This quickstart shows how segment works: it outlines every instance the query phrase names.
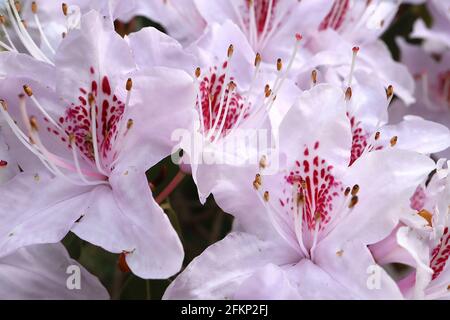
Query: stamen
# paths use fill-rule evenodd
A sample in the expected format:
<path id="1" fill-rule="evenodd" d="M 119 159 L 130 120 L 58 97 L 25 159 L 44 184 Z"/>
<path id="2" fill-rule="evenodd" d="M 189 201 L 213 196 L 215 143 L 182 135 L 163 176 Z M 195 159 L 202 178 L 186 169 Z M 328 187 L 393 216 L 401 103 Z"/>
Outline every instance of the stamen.
<path id="1" fill-rule="evenodd" d="M 350 71 L 348 81 L 347 87 L 351 87 L 352 83 L 352 81 L 354 70 L 356 65 L 356 61 L 357 55 L 359 51 L 359 47 L 353 47 L 352 50 L 352 59 Z"/>
<path id="2" fill-rule="evenodd" d="M 260 190 L 259 189 L 262 185 L 262 181 L 260 173 L 259 175 L 258 173 L 255 177 L 254 182 L 253 180 L 253 185 L 256 190 Z"/>
<path id="3" fill-rule="evenodd" d="M 315 218 L 315 227 L 313 237 L 313 243 L 311 247 L 310 252 L 311 260 L 314 260 L 314 255 L 317 244 L 318 239 L 318 235 L 320 228 L 321 221 L 322 221 L 320 212 L 316 212 L 315 215 L 314 220 Z"/>
<path id="4" fill-rule="evenodd" d="M 37 3 L 34 1 L 32 3 L 32 10 L 34 17 L 35 22 L 38 28 L 38 30 L 40 34 L 41 39 L 42 39 L 53 55 L 54 53 L 55 55 L 55 51 L 51 45 L 47 37 L 43 31 L 39 18 L 37 13 L 38 9 Z"/>
<path id="5" fill-rule="evenodd" d="M 27 95 L 34 103 L 43 115 L 56 127 L 62 132 L 66 133 L 65 132 L 62 128 L 48 113 L 42 106 L 37 99 L 36 99 L 30 86 L 26 85 L 23 86 L 24 91 Z"/>
<path id="6" fill-rule="evenodd" d="M 227 101 L 225 109 L 220 126 L 214 138 L 213 143 L 217 141 L 220 137 L 222 134 L 223 129 L 228 115 L 229 109 L 230 104 L 232 99 L 232 95 L 236 87 L 236 86 L 233 81 L 231 81 L 228 86 L 228 90 Z M 221 115 L 219 113 L 218 118 L 219 120 Z"/>
<path id="7" fill-rule="evenodd" d="M 257 24 L 254 4 L 254 0 L 249 0 L 249 23 L 250 31 L 249 29 L 250 36 L 249 41 L 253 48 L 257 45 L 258 40 L 257 29 Z"/>
<path id="8" fill-rule="evenodd" d="M 202 97 L 200 91 L 200 83 L 198 79 L 199 79 L 201 75 L 201 71 L 200 67 L 197 67 L 195 71 L 195 77 L 194 79 L 197 97 L 197 101 L 199 112 L 201 133 L 204 134 L 205 132 L 205 127 L 204 123 L 203 110 Z M 210 110 L 210 117 L 212 117 L 211 112 Z"/>
<path id="9" fill-rule="evenodd" d="M 269 201 L 270 197 L 269 191 L 265 191 L 263 197 L 264 201 L 267 202 Z"/>
<path id="10" fill-rule="evenodd" d="M 220 116 L 222 113 L 224 101 L 225 99 L 227 84 L 229 80 L 229 74 L 228 70 L 230 69 L 230 64 L 232 56 L 233 56 L 234 48 L 232 44 L 228 47 L 227 55 L 227 59 L 225 71 L 225 77 L 221 90 L 221 95 L 219 107 L 218 114 L 215 121 L 206 138 L 207 141 L 209 141 L 215 132 L 219 121 L 220 121 Z M 228 97 L 228 101 L 229 99 L 231 97 Z M 211 115 L 210 118 L 212 117 Z"/>
<path id="11" fill-rule="evenodd" d="M 62 11 L 65 17 L 66 16 L 68 15 L 68 5 L 66 3 L 62 3 Z"/>
<path id="12" fill-rule="evenodd" d="M 32 56 L 39 60 L 46 62 L 52 65 L 54 65 L 43 53 L 40 49 L 36 44 L 26 29 L 26 27 L 23 22 L 23 21 L 20 17 L 19 13 L 16 6 L 13 2 L 13 0 L 9 0 L 8 4 L 6 6 L 8 14 L 12 23 L 12 25 L 22 43 Z"/>
<path id="13" fill-rule="evenodd" d="M 1 46 L 7 50 L 9 51 L 16 52 L 17 52 L 17 50 L 13 43 L 5 26 L 6 20 L 5 16 L 1 15 L 0 16 L 0 22 L 1 28 L 9 44 L 9 45 L 5 43 L 2 41 L 0 41 L 0 46 Z"/>
<path id="14" fill-rule="evenodd" d="M 304 244 L 303 237 L 303 211 L 305 200 L 303 195 L 299 191 L 299 185 L 297 181 L 293 186 L 293 190 L 294 212 L 294 228 L 297 240 L 299 244 L 301 251 L 305 256 L 305 257 L 309 257 L 309 253 Z"/>
<path id="15" fill-rule="evenodd" d="M 95 99 L 92 93 L 90 93 L 88 98 L 91 109 L 91 125 L 92 141 L 94 157 L 96 166 L 99 172 L 107 176 L 101 165 L 98 149 L 97 132 L 97 127 L 96 106 Z"/>

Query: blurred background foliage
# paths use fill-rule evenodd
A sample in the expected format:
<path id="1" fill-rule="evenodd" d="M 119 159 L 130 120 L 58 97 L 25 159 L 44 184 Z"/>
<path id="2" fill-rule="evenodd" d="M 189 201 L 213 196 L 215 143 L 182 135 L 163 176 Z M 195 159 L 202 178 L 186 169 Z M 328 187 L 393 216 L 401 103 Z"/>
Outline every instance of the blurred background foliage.
<path id="1" fill-rule="evenodd" d="M 184 247 L 185 253 L 184 267 L 210 245 L 222 239 L 231 229 L 233 218 L 219 208 L 211 196 L 203 207 L 199 201 L 195 185 L 190 175 L 186 175 L 183 180 L 171 194 L 161 204 L 179 235 Z M 77 260 L 91 272 L 96 275 L 108 290 L 112 299 L 161 299 L 163 293 L 174 277 L 166 280 L 144 280 L 127 271 L 120 255 L 110 253 L 82 240 L 70 233 L 63 241 L 71 256 Z M 419 18 L 423 19 L 427 24 L 431 24 L 431 19 L 425 5 L 414 6 L 410 5 L 402 5 L 394 21 L 388 30 L 382 35 L 382 39 L 389 47 L 395 59 L 399 60 L 399 52 L 394 39 L 399 36 L 407 38 L 411 31 L 415 20 Z M 155 197 L 161 192 L 178 173 L 179 169 L 168 157 L 147 172 L 147 176 Z M 147 19 L 139 17 L 126 24 L 116 21 L 116 29 L 122 36 L 145 27 L 154 27 L 164 32 L 161 26 Z M 397 266 L 397 271 L 401 271 L 401 267 Z M 411 42 L 415 40 L 407 39 Z"/>

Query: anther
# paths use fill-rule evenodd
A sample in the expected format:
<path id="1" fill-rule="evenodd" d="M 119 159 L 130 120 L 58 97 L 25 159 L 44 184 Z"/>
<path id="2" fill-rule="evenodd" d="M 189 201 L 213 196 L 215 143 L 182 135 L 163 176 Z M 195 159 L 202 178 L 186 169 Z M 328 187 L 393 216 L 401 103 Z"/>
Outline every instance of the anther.
<path id="1" fill-rule="evenodd" d="M 428 211 L 424 209 L 422 209 L 422 210 L 418 212 L 418 215 L 425 219 L 428 223 L 429 226 L 432 227 L 432 214 Z"/>
<path id="2" fill-rule="evenodd" d="M 350 100 L 352 97 L 352 91 L 351 87 L 348 87 L 346 90 L 345 94 L 345 98 L 346 100 Z"/>
<path id="3" fill-rule="evenodd" d="M 313 84 L 313 85 L 317 84 L 317 70 L 314 69 L 311 74 L 311 80 Z"/>
<path id="4" fill-rule="evenodd" d="M 355 184 L 352 189 L 351 191 L 351 195 L 354 196 L 356 196 L 360 189 L 359 185 L 357 184 Z"/>
<path id="5" fill-rule="evenodd" d="M 5 24 L 6 23 L 6 19 L 4 15 L 0 15 L 0 24 Z"/>
<path id="6" fill-rule="evenodd" d="M 126 83 L 126 89 L 127 91 L 131 91 L 133 84 L 131 77 L 130 79 L 129 77 Z"/>
<path id="7" fill-rule="evenodd" d="M 342 250 L 340 250 L 336 252 L 336 254 L 339 258 L 340 257 L 343 255 L 344 251 Z"/>
<path id="8" fill-rule="evenodd" d="M 199 78 L 201 74 L 201 70 L 200 67 L 197 67 L 195 71 L 195 77 L 198 78 Z"/>
<path id="9" fill-rule="evenodd" d="M 375 140 L 378 140 L 380 137 L 381 133 L 380 132 L 376 132 L 375 134 L 375 138 L 374 136 Z"/>
<path id="10" fill-rule="evenodd" d="M 280 58 L 277 59 L 277 65 L 276 63 L 277 67 L 277 71 L 281 71 L 282 69 L 283 64 L 282 63 L 282 59 Z"/>
<path id="11" fill-rule="evenodd" d="M 128 119 L 127 124 L 127 130 L 130 130 L 132 127 L 134 123 L 135 122 L 131 119 Z"/>
<path id="12" fill-rule="evenodd" d="M 350 194 L 351 188 L 349 187 L 347 187 L 344 192 L 344 195 L 347 196 Z"/>
<path id="13" fill-rule="evenodd" d="M 394 92 L 393 86 L 391 85 L 389 85 L 386 90 L 386 94 L 388 99 L 389 99 L 393 96 Z"/>
<path id="14" fill-rule="evenodd" d="M 265 191 L 263 196 L 264 200 L 264 201 L 268 202 L 269 200 L 269 192 L 267 191 Z"/>
<path id="15" fill-rule="evenodd" d="M 234 47 L 231 43 L 230 46 L 228 48 L 227 54 L 228 58 L 231 58 L 233 54 L 234 50 Z"/>
<path id="16" fill-rule="evenodd" d="M 39 131 L 37 120 L 35 116 L 31 116 L 29 120 L 30 125 L 32 129 L 33 130 L 37 132 L 38 131 Z"/>
<path id="17" fill-rule="evenodd" d="M 261 187 L 262 183 L 261 175 L 260 174 L 256 174 L 255 178 L 253 182 L 253 185 L 256 190 L 257 190 Z"/>
<path id="18" fill-rule="evenodd" d="M 260 53 L 257 53 L 255 58 L 255 62 L 254 63 L 255 67 L 258 67 L 260 65 L 261 61 L 261 57 Z"/>
<path id="19" fill-rule="evenodd" d="M 358 202 L 358 196 L 355 195 L 354 197 L 353 195 L 348 206 L 348 208 L 352 209 Z"/>
<path id="20" fill-rule="evenodd" d="M 395 136 L 390 139 L 390 143 L 391 147 L 393 147 L 397 144 L 398 140 L 398 138 L 399 137 Z"/>
<path id="21" fill-rule="evenodd" d="M 31 9 L 34 14 L 38 13 L 37 12 L 38 8 L 36 1 L 33 1 L 31 5 Z"/>
<path id="22" fill-rule="evenodd" d="M 72 133 L 70 133 L 68 139 L 69 137 L 69 144 L 71 144 L 75 142 L 75 135 Z"/>
<path id="23" fill-rule="evenodd" d="M 62 11 L 65 16 L 69 15 L 68 14 L 68 5 L 66 3 L 62 3 Z"/>
<path id="24" fill-rule="evenodd" d="M 26 85 L 24 85 L 23 88 L 25 93 L 30 97 L 33 95 L 33 92 L 30 86 Z"/>
<path id="25" fill-rule="evenodd" d="M 95 100 L 95 99 L 92 93 L 89 93 L 88 98 L 89 105 L 92 106 L 94 104 Z"/>

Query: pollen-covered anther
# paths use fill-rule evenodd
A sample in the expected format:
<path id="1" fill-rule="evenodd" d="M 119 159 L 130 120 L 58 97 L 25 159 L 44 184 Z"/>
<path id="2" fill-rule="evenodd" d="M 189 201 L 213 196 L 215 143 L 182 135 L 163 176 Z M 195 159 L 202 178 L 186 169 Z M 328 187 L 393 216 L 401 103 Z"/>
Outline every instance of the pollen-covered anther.
<path id="1" fill-rule="evenodd" d="M 8 162 L 4 160 L 0 160 L 0 169 L 3 168 L 7 167 L 8 163 Z"/>
<path id="2" fill-rule="evenodd" d="M 344 251 L 342 250 L 338 250 L 336 253 L 337 256 L 340 257 L 343 255 Z"/>
<path id="3" fill-rule="evenodd" d="M 260 174 L 256 174 L 255 178 L 253 182 L 253 185 L 256 190 L 259 190 L 260 186 L 261 188 L 262 182 L 261 176 Z"/>
<path id="4" fill-rule="evenodd" d="M 4 15 L 0 15 L 0 24 L 5 24 L 6 23 L 6 19 Z"/>
<path id="5" fill-rule="evenodd" d="M 380 132 L 376 132 L 375 135 L 374 139 L 377 140 L 379 140 L 381 133 Z"/>
<path id="6" fill-rule="evenodd" d="M 89 93 L 88 98 L 88 102 L 90 106 L 93 106 L 94 102 L 95 104 L 95 99 L 93 94 L 91 93 Z"/>
<path id="7" fill-rule="evenodd" d="M 311 73 L 311 80 L 314 85 L 317 84 L 317 70 L 314 69 Z"/>
<path id="8" fill-rule="evenodd" d="M 270 89 L 270 85 L 268 84 L 266 84 L 264 89 L 265 93 L 265 97 L 267 98 L 272 94 L 272 90 Z"/>
<path id="9" fill-rule="evenodd" d="M 390 139 L 390 143 L 391 147 L 394 147 L 397 143 L 398 141 L 398 137 L 396 136 L 394 136 Z"/>
<path id="10" fill-rule="evenodd" d="M 130 130 L 133 126 L 134 122 L 133 119 L 128 119 L 127 124 L 127 130 Z"/>
<path id="11" fill-rule="evenodd" d="M 234 52 L 234 47 L 231 43 L 230 46 L 228 48 L 227 54 L 228 58 L 231 58 Z"/>
<path id="12" fill-rule="evenodd" d="M 33 131 L 39 131 L 38 123 L 36 118 L 35 116 L 31 116 L 29 120 L 30 126 L 31 127 Z"/>
<path id="13" fill-rule="evenodd" d="M 27 21 L 23 19 L 22 21 L 21 19 L 21 23 L 22 23 L 24 28 L 27 29 L 28 27 Z"/>
<path id="14" fill-rule="evenodd" d="M 360 48 L 357 46 L 356 46 L 352 48 L 352 52 L 355 54 L 357 54 L 359 52 Z"/>
<path id="15" fill-rule="evenodd" d="M 128 78 L 127 82 L 126 83 L 126 89 L 127 91 L 131 91 L 133 86 L 133 82 L 131 78 Z"/>
<path id="16" fill-rule="evenodd" d="M 25 93 L 30 97 L 33 95 L 33 92 L 30 86 L 26 85 L 24 85 L 23 88 Z"/>
<path id="17" fill-rule="evenodd" d="M 277 67 L 277 71 L 281 71 L 283 66 L 282 60 L 283 59 L 279 58 L 278 57 L 276 65 Z"/>
<path id="18" fill-rule="evenodd" d="M 391 85 L 389 85 L 386 90 L 386 94 L 388 99 L 389 99 L 393 96 L 394 92 L 393 86 Z"/>
<path id="19" fill-rule="evenodd" d="M 358 196 L 355 195 L 354 197 L 353 195 L 348 206 L 351 210 L 353 208 L 357 205 L 359 198 L 358 200 Z"/>
<path id="20" fill-rule="evenodd" d="M 270 198 L 269 192 L 267 191 L 265 191 L 263 197 L 264 201 L 268 202 Z"/>
<path id="21" fill-rule="evenodd" d="M 297 41 L 300 41 L 304 38 L 303 37 L 301 34 L 297 33 L 296 32 L 295 37 Z"/>
<path id="22" fill-rule="evenodd" d="M 31 9 L 34 14 L 36 14 L 38 10 L 38 7 L 36 1 L 33 1 L 31 4 Z"/>
<path id="23" fill-rule="evenodd" d="M 260 64 L 262 59 L 260 53 L 257 53 L 255 58 L 255 62 L 254 63 L 255 67 L 258 67 Z"/>
<path id="24" fill-rule="evenodd" d="M 267 158 L 264 154 L 260 159 L 259 164 L 260 169 L 265 169 L 267 166 Z"/>
<path id="25" fill-rule="evenodd" d="M 352 91 L 351 87 L 348 87 L 346 90 L 345 94 L 345 98 L 346 100 L 350 100 L 352 97 Z"/>
<path id="26" fill-rule="evenodd" d="M 356 196 L 360 189 L 359 185 L 357 184 L 356 184 L 352 187 L 351 194 L 352 196 Z"/>
<path id="27" fill-rule="evenodd" d="M 299 205 L 303 205 L 305 202 L 305 197 L 303 193 L 297 193 L 297 204 Z"/>
<path id="28" fill-rule="evenodd" d="M 228 85 L 229 90 L 234 90 L 236 87 L 236 83 L 235 85 L 234 81 L 230 81 Z"/>
<path id="29" fill-rule="evenodd" d="M 344 192 L 344 195 L 347 196 L 350 194 L 351 188 L 349 187 L 347 187 Z"/>
<path id="30" fill-rule="evenodd" d="M 195 77 L 198 78 L 201 76 L 201 68 L 199 67 L 197 67 L 195 71 Z"/>
<path id="31" fill-rule="evenodd" d="M 418 212 L 418 215 L 425 219 L 428 223 L 429 226 L 432 227 L 432 214 L 428 211 L 424 209 L 423 209 Z"/>
<path id="32" fill-rule="evenodd" d="M 67 16 L 68 12 L 68 5 L 66 3 L 62 3 L 62 11 L 65 16 Z"/>

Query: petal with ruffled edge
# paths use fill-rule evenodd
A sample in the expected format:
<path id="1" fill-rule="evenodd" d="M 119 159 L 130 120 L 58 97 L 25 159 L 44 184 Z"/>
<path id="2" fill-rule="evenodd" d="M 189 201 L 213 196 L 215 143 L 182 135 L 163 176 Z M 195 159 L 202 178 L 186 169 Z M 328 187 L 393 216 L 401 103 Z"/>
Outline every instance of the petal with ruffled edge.
<path id="1" fill-rule="evenodd" d="M 62 299 L 66 300 L 79 299 L 108 299 L 110 295 L 95 276 L 91 274 L 76 261 L 70 258 L 66 250 L 63 245 L 59 244 L 36 245 L 20 249 L 12 254 L 0 259 L 0 299 Z M 71 290 L 67 286 L 68 279 L 71 274 L 80 271 L 80 288 Z"/>
<path id="2" fill-rule="evenodd" d="M 438 123 L 432 122 L 416 116 L 405 116 L 403 121 L 395 125 L 385 126 L 379 130 L 381 134 L 380 139 L 389 139 L 394 136 L 399 137 L 395 147 L 399 149 L 414 151 L 424 154 L 429 154 L 439 152 L 447 149 L 450 145 L 450 132 L 448 128 Z"/>
<path id="3" fill-rule="evenodd" d="M 435 167 L 434 163 L 431 159 L 416 153 L 399 150 L 387 150 L 370 153 L 356 161 L 350 168 L 344 182 L 348 185 L 358 184 L 360 188 L 358 194 L 359 200 L 355 207 L 344 212 L 335 228 L 318 244 L 316 251 L 316 262 L 344 286 L 362 297 L 369 298 L 401 298 L 400 290 L 384 270 L 379 270 L 381 290 L 371 290 L 367 285 L 369 275 L 368 273 L 376 264 L 367 246 L 386 238 L 398 223 L 402 210 L 409 207 L 409 198 L 416 188 Z M 404 162 L 408 162 L 408 167 L 400 165 Z"/>
<path id="4" fill-rule="evenodd" d="M 151 194 L 144 171 L 139 170 L 134 167 L 121 167 L 116 169 L 110 179 L 112 190 L 108 187 L 99 187 L 90 195 L 95 200 L 72 230 L 81 238 L 114 253 L 125 253 L 128 265 L 134 274 L 143 278 L 167 278 L 180 270 L 183 259 L 183 249 L 179 239 L 168 218 L 161 208 L 157 205 Z"/>
<path id="5" fill-rule="evenodd" d="M 275 244 L 269 241 L 263 241 L 252 235 L 243 233 L 231 233 L 223 240 L 211 246 L 191 262 L 187 267 L 170 285 L 164 295 L 164 299 L 230 299 L 242 283 L 258 269 L 270 263 L 277 265 L 283 265 L 296 262 L 297 258 L 296 253 L 289 249 Z"/>
<path id="6" fill-rule="evenodd" d="M 67 234 L 74 223 L 84 212 L 88 203 L 90 187 L 80 187 L 72 185 L 60 178 L 50 178 L 48 174 L 44 173 L 28 174 L 22 173 L 1 186 L 2 201 L 0 201 L 0 256 L 4 256 L 21 247 L 34 244 L 59 242 Z"/>

